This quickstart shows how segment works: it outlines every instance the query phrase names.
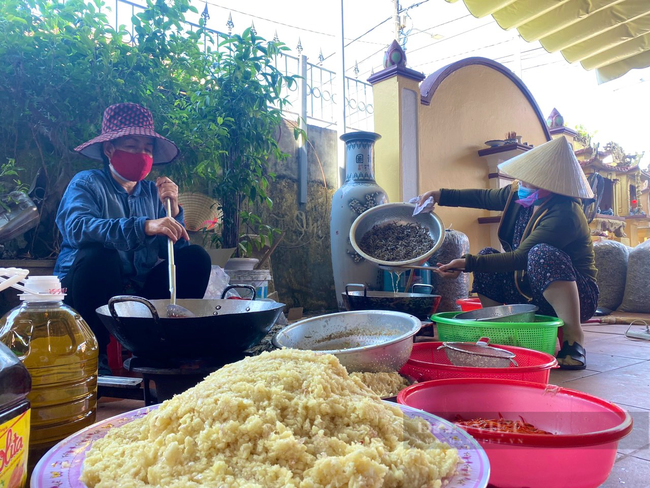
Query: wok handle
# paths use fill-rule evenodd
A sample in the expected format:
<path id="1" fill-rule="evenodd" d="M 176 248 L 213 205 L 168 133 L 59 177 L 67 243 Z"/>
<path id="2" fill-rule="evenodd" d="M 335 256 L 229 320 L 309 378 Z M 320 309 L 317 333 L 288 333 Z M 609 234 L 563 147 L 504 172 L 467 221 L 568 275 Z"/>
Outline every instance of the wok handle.
<path id="1" fill-rule="evenodd" d="M 129 301 L 140 303 L 146 306 L 149 310 L 154 320 L 157 324 L 159 320 L 159 315 L 157 311 L 151 302 L 145 298 L 129 295 L 119 295 L 109 299 L 108 306 L 109 311 L 116 323 L 120 324 L 120 318 L 117 313 L 115 309 L 115 304 L 125 302 L 131 302 Z"/>
<path id="2" fill-rule="evenodd" d="M 345 286 L 345 292 L 349 297 L 349 293 L 348 288 L 351 287 L 358 287 L 363 289 L 364 297 L 365 298 L 367 298 L 367 286 L 364 284 L 360 284 L 350 283 Z"/>
<path id="3" fill-rule="evenodd" d="M 222 299 L 224 299 L 226 294 L 229 290 L 239 288 L 243 288 L 247 289 L 252 292 L 252 300 L 256 300 L 256 289 L 252 285 L 242 284 L 233 284 L 235 285 L 230 285 L 225 288 L 222 293 L 221 298 Z"/>
<path id="4" fill-rule="evenodd" d="M 433 290 L 433 286 L 429 284 L 419 283 L 417 283 L 412 285 L 411 290 L 414 293 L 418 293 L 415 291 L 416 287 L 420 287 L 425 288 L 428 290 L 426 294 L 432 294 Z"/>

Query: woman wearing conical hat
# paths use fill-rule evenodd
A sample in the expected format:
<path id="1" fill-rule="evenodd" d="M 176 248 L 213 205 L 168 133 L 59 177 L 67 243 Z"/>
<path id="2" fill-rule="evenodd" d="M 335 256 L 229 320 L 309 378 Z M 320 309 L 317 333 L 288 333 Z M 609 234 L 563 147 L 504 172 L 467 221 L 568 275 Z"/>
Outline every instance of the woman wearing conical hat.
<path id="1" fill-rule="evenodd" d="M 590 318 L 596 310 L 599 295 L 591 236 L 587 220 L 583 212 L 580 199 L 593 198 L 593 193 L 571 147 L 563 136 L 537 147 L 499 165 L 500 170 L 516 179 L 510 186 L 496 190 L 465 190 L 443 189 L 429 192 L 420 197 L 420 206 L 432 197 L 435 204 L 445 206 L 477 208 L 503 212 L 497 234 L 505 252 L 486 247 L 476 255 L 468 254 L 441 266 L 436 272 L 446 278 L 457 278 L 461 270 L 474 273 L 473 290 L 478 294 L 484 307 L 504 304 L 531 303 L 539 307 L 540 313 L 554 315 L 563 320 L 563 343 L 557 357 L 562 369 L 584 369 L 586 365 L 586 353 L 583 347 L 584 339 L 581 322 Z"/>

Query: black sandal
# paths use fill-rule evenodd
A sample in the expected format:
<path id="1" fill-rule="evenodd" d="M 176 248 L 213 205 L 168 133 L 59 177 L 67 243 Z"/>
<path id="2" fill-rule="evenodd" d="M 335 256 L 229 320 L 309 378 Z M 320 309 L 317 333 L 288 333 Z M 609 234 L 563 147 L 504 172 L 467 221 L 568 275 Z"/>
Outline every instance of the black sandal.
<path id="1" fill-rule="evenodd" d="M 569 345 L 568 341 L 564 341 L 561 349 L 557 355 L 557 359 L 562 359 L 569 357 L 575 361 L 581 362 L 583 364 L 569 365 L 561 364 L 559 365 L 560 369 L 569 370 L 582 370 L 586 368 L 586 351 L 579 343 L 575 342 L 571 345 Z"/>

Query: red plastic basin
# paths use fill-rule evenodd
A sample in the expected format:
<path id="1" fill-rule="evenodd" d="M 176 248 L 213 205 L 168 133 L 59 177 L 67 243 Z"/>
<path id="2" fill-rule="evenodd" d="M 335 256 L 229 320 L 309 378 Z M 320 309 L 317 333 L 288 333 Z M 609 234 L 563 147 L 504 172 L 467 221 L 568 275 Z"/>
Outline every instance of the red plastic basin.
<path id="1" fill-rule="evenodd" d="M 558 367 L 556 358 L 546 353 L 525 348 L 512 346 L 498 345 L 494 346 L 514 353 L 518 366 L 510 365 L 510 367 L 496 368 L 487 368 L 454 366 L 449 360 L 444 350 L 437 350 L 443 342 L 425 342 L 414 344 L 409 360 L 399 372 L 420 382 L 440 379 L 463 378 L 495 378 L 534 382 L 548 384 L 551 369 Z"/>
<path id="2" fill-rule="evenodd" d="M 465 299 L 457 299 L 456 302 L 461 308 L 462 312 L 470 311 L 483 308 L 479 298 L 467 298 Z"/>
<path id="3" fill-rule="evenodd" d="M 485 449 L 491 465 L 490 485 L 498 488 L 597 488 L 606 480 L 614 464 L 619 440 L 632 431 L 632 417 L 620 407 L 605 400 L 580 392 L 551 385 L 500 379 L 447 379 L 414 384 L 398 394 L 398 402 L 426 411 L 453 422 L 458 414 L 464 419 L 502 417 L 513 420 L 523 419 L 536 427 L 557 435 L 497 433 L 475 428 L 465 428 Z"/>

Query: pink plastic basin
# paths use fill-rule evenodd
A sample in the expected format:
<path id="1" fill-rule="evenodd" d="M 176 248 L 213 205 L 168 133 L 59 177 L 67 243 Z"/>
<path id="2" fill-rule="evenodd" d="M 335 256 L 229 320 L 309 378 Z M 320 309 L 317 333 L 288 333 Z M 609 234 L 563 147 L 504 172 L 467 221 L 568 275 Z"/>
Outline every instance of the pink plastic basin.
<path id="1" fill-rule="evenodd" d="M 555 435 L 497 433 L 475 428 L 464 428 L 484 447 L 491 465 L 490 486 L 497 488 L 597 488 L 607 479 L 615 461 L 618 441 L 632 431 L 632 418 L 628 413 L 613 403 L 584 393 L 551 385 L 500 379 L 446 379 L 415 384 L 403 390 L 398 396 L 398 402 L 429 412 L 453 422 L 458 414 L 464 419 L 483 418 L 495 419 L 502 415 L 505 419 L 517 420 L 521 418 L 540 429 L 551 432 Z"/>
<path id="2" fill-rule="evenodd" d="M 551 369 L 558 367 L 556 358 L 546 353 L 525 348 L 512 346 L 498 345 L 493 346 L 513 352 L 518 366 L 511 365 L 503 368 L 490 368 L 455 366 L 450 362 L 444 350 L 437 350 L 443 342 L 425 342 L 414 344 L 410 358 L 399 372 L 420 382 L 432 380 L 458 378 L 495 378 L 525 381 L 548 384 Z"/>
<path id="3" fill-rule="evenodd" d="M 479 298 L 468 298 L 466 299 L 457 299 L 456 304 L 460 305 L 462 312 L 470 311 L 483 308 Z"/>

